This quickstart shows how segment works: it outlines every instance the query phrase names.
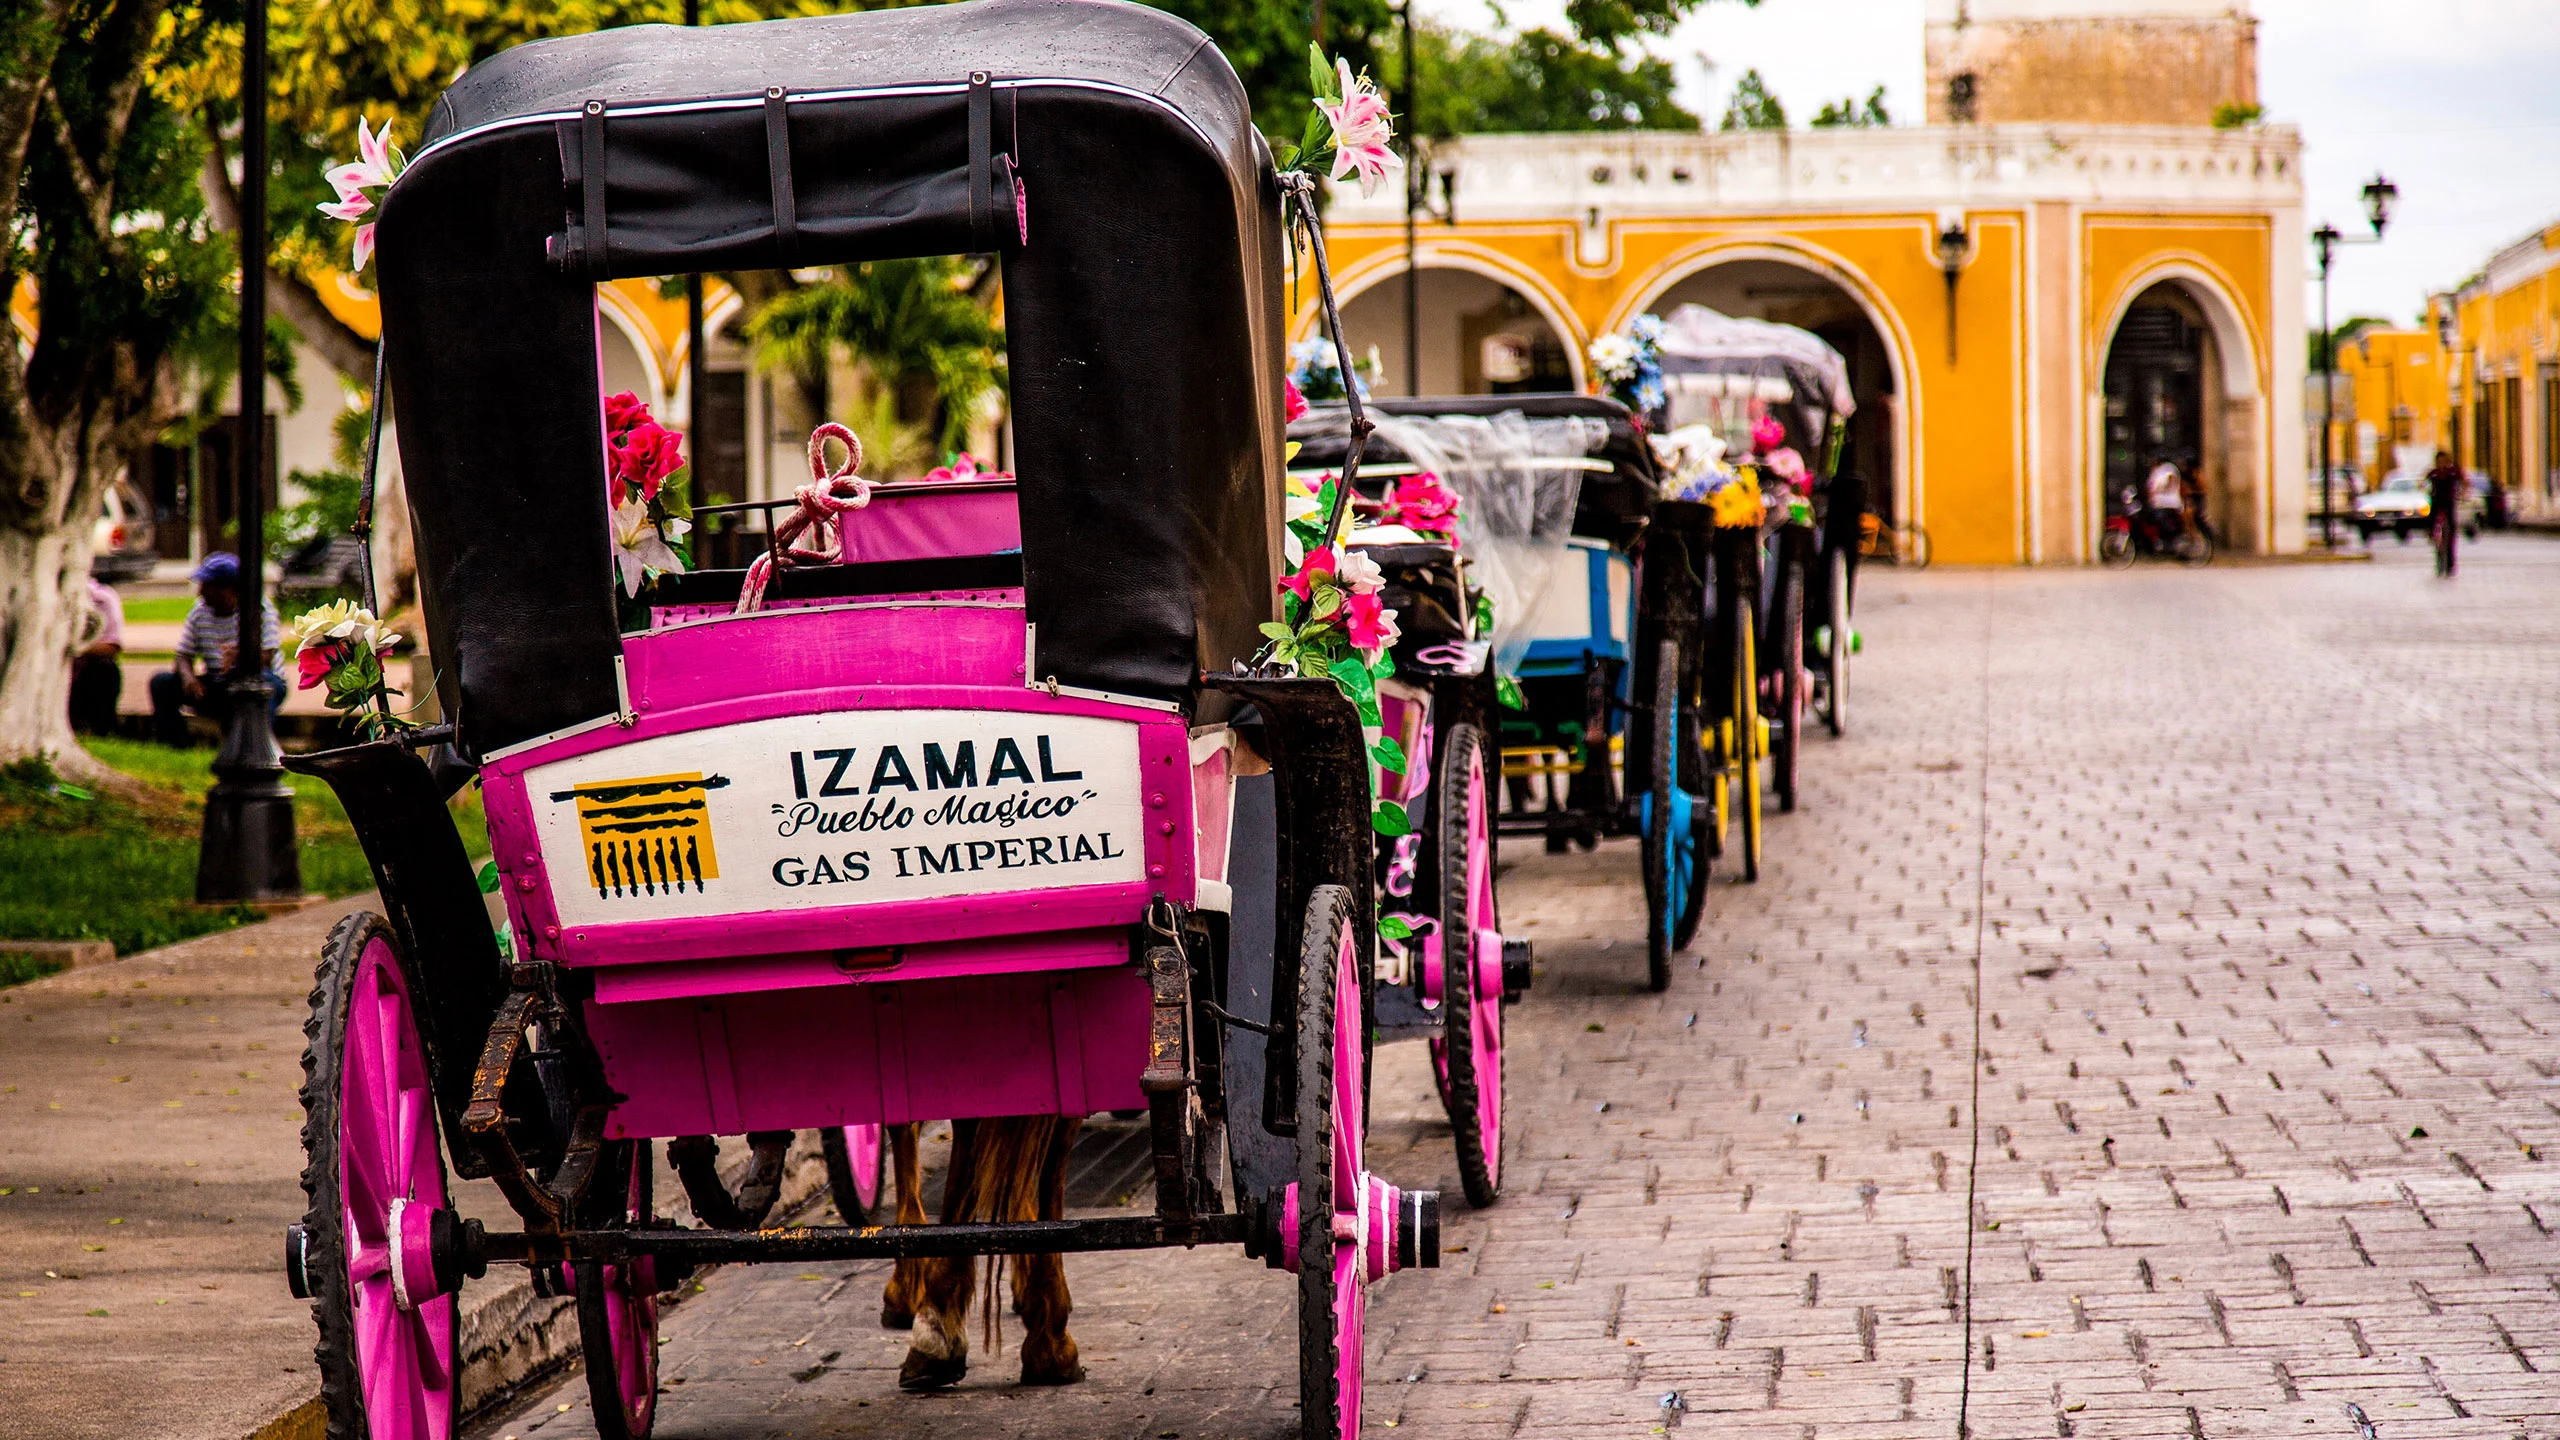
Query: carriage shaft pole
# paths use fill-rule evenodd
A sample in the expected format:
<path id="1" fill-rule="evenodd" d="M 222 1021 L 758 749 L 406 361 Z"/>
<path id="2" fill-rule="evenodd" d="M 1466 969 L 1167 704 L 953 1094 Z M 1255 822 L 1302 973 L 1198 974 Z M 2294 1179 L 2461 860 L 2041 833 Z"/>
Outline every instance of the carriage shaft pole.
<path id="1" fill-rule="evenodd" d="M 588 1256 L 607 1259 L 644 1254 L 696 1264 L 888 1258 L 899 1259 L 998 1254 L 1073 1253 L 1245 1243 L 1249 1219 L 1239 1214 L 1216 1214 L 1178 1223 L 1152 1216 L 1090 1219 L 866 1227 L 786 1227 L 749 1231 L 701 1230 L 595 1230 L 554 1237 L 521 1232 L 488 1234 L 481 1238 L 481 1254 L 492 1262 L 519 1262 Z"/>

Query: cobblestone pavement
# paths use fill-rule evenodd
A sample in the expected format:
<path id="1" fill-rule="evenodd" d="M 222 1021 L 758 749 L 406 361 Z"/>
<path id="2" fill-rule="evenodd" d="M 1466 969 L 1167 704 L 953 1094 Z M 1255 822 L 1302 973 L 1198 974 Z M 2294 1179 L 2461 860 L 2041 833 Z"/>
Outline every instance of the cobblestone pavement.
<path id="1" fill-rule="evenodd" d="M 1980 1437 L 2496 1437 L 2560 1434 L 2560 1006 L 2551 993 L 2560 793 L 2560 547 L 2522 537 L 2480 545 L 2450 585 L 2429 577 L 2422 546 L 2356 565 L 2081 572 L 1870 572 L 1852 734 L 1810 746 L 1804 810 L 1772 821 L 1764 879 L 1716 888 L 1698 949 L 1666 996 L 1644 994 L 1634 851 L 1520 859 L 1503 877 L 1506 914 L 1538 939 L 1544 973 L 1512 1023 L 1513 1162 L 1500 1206 L 1467 1213 L 1419 1051 L 1382 1051 L 1375 1150 L 1392 1177 L 1452 1194 L 1447 1269 L 1392 1278 L 1371 1308 L 1369 1424 L 1432 1437 L 1642 1435 L 1675 1425 L 1733 1440 L 1953 1435 L 1966 1383 L 1967 1177 L 1976 1175 L 1969 1417 Z M 903 1339 L 876 1328 L 877 1267 L 724 1272 L 668 1318 L 662 1436 L 1259 1436 L 1291 1433 L 1294 1342 L 1287 1282 L 1231 1255 L 1165 1253 L 1069 1261 L 1090 1381 L 1063 1392 L 1012 1387 L 1013 1358 L 986 1354 L 957 1394 L 906 1398 L 892 1384 Z M 592 1434 L 576 1383 L 496 1422 L 490 1435 Z M 1977 952 L 1982 991 L 1979 1170 L 1968 1116 Z"/>

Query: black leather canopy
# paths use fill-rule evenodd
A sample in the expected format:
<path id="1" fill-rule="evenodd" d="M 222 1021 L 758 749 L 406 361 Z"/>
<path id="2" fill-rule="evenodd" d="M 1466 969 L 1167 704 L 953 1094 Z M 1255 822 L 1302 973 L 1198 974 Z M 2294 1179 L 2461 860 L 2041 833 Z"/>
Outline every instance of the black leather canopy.
<path id="1" fill-rule="evenodd" d="M 386 352 L 438 684 L 470 757 L 614 711 L 619 636 L 609 538 L 594 282 L 603 278 L 827 264 L 994 249 L 1002 268 L 1027 601 L 1040 679 L 1193 705 L 1200 671 L 1252 653 L 1271 610 L 1280 521 L 1281 228 L 1273 170 L 1235 73 L 1202 32 L 1161 12 L 1111 0 L 978 0 L 974 2 L 700 29 L 642 26 L 528 44 L 473 67 L 438 102 L 424 146 L 385 200 L 378 238 Z"/>
<path id="2" fill-rule="evenodd" d="M 1604 421 L 1609 429 L 1605 444 L 1590 457 L 1611 463 L 1611 473 L 1585 475 L 1578 493 L 1573 533 L 1624 547 L 1642 530 L 1658 497 L 1658 471 L 1649 445 L 1624 406 L 1609 398 L 1568 393 L 1370 399 L 1365 407 L 1384 414 L 1415 417 L 1490 416 L 1516 411 L 1531 419 L 1582 418 Z M 1315 406 L 1288 433 L 1302 444 L 1297 466 L 1339 465 L 1348 447 L 1348 411 L 1338 403 Z M 1404 459 L 1384 436 L 1373 437 L 1363 453 L 1368 464 L 1395 463 Z"/>

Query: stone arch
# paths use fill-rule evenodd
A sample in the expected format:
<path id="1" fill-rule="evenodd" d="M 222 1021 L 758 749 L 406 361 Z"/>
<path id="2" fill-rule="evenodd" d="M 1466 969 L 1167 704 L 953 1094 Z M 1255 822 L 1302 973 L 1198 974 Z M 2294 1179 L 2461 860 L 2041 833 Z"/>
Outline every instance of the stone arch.
<path id="1" fill-rule="evenodd" d="M 660 366 L 661 345 L 643 315 L 637 314 L 611 285 L 599 285 L 597 291 L 599 363 L 603 394 L 612 394 L 637 380 L 641 399 L 649 403 L 653 414 L 664 419 L 673 414 L 670 404 L 672 390 Z"/>
<path id="2" fill-rule="evenodd" d="M 1635 278 L 1602 327 L 1602 334 L 1620 330 L 1686 281 L 1720 267 L 1742 261 L 1768 261 L 1805 271 L 1839 289 L 1864 316 L 1882 344 L 1895 402 L 1888 426 L 1893 473 L 1885 479 L 1893 517 L 1925 524 L 1926 494 L 1918 437 L 1919 376 L 1909 332 L 1879 286 L 1855 266 L 1833 252 L 1785 235 L 1713 238 L 1674 252 Z"/>
<path id="3" fill-rule="evenodd" d="M 2128 315 L 2151 294 L 2160 290 L 2196 313 L 2211 344 L 2199 420 L 2200 453 L 2209 510 L 2223 530 L 2222 545 L 2247 553 L 2270 553 L 2273 547 L 2279 499 L 2274 493 L 2273 414 L 2267 393 L 2266 360 L 2229 277 L 2201 256 L 2180 252 L 2162 255 L 2127 276 L 2107 299 L 2100 324 L 2088 331 L 2091 352 L 2083 357 L 2086 450 L 2081 500 L 2085 519 L 2078 539 L 2084 560 L 2092 556 L 2107 513 L 2107 368 Z"/>
<path id="4" fill-rule="evenodd" d="M 1494 250 L 1441 238 L 1417 244 L 1414 265 L 1420 271 L 1440 270 L 1461 272 L 1489 280 L 1520 296 L 1563 344 L 1574 391 L 1589 389 L 1585 352 L 1590 337 L 1563 298 L 1540 273 Z M 1400 246 L 1379 250 L 1344 268 L 1335 277 L 1337 303 L 1346 308 L 1362 294 L 1406 275 L 1405 256 Z M 1319 303 L 1310 285 L 1301 285 L 1302 302 L 1292 322 L 1293 343 L 1316 333 Z M 1346 340 L 1358 344 L 1346 325 Z"/>

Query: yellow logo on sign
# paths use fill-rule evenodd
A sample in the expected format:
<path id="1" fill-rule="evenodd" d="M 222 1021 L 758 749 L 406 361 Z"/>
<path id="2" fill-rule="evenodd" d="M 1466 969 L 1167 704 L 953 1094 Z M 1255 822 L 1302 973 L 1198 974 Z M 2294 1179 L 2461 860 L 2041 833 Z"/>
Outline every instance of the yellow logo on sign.
<path id="1" fill-rule="evenodd" d="M 591 782 L 551 794 L 554 801 L 574 801 L 590 879 L 601 899 L 682 893 L 688 885 L 697 893 L 719 875 L 708 806 L 708 791 L 728 786 L 727 777 L 694 773 Z"/>

